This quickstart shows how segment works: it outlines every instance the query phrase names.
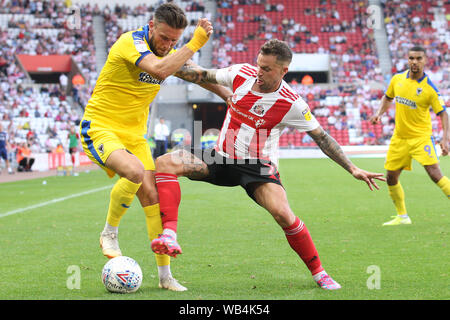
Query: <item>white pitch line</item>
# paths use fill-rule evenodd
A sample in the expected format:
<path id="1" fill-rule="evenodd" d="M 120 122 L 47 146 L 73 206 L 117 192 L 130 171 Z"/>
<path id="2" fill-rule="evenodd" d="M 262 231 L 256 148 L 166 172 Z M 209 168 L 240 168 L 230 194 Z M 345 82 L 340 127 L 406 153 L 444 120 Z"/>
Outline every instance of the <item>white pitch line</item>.
<path id="1" fill-rule="evenodd" d="M 82 196 L 89 194 L 107 189 L 112 187 L 112 185 L 108 186 L 106 186 L 90 190 L 64 197 L 60 198 L 53 199 L 49 201 L 44 202 L 33 205 L 23 208 L 16 209 L 5 213 L 0 213 L 0 218 L 1 218 L 19 213 L 41 207 L 55 203 Z"/>

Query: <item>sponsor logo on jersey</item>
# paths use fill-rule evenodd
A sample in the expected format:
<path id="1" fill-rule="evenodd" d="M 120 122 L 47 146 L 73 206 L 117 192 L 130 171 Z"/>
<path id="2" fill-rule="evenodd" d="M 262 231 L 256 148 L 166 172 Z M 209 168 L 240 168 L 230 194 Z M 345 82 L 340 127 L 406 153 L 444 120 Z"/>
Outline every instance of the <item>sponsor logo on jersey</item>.
<path id="1" fill-rule="evenodd" d="M 142 72 L 139 74 L 139 78 L 138 81 L 151 84 L 156 84 L 160 85 L 162 84 L 164 80 L 160 80 L 156 79 L 147 73 L 146 72 Z"/>
<path id="2" fill-rule="evenodd" d="M 416 102 L 402 97 L 396 96 L 395 98 L 397 103 L 410 107 L 410 109 L 417 109 L 417 105 Z"/>
<path id="3" fill-rule="evenodd" d="M 234 104 L 230 104 L 230 109 L 236 113 L 236 114 L 249 120 L 255 123 L 255 128 L 258 128 L 266 123 L 267 122 L 263 119 L 256 119 L 251 115 L 240 111 Z"/>

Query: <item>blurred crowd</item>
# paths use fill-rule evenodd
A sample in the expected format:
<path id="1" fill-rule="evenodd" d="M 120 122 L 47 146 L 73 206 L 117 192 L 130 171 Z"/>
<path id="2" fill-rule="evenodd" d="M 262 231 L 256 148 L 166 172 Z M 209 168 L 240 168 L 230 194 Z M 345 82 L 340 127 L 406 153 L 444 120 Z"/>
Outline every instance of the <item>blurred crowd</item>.
<path id="1" fill-rule="evenodd" d="M 376 81 L 383 81 L 373 37 L 373 31 L 368 27 L 366 22 L 368 17 L 366 10 L 368 1 L 357 0 L 339 1 L 333 0 L 329 1 L 323 0 L 318 1 L 319 6 L 307 5 L 300 13 L 286 10 L 287 1 L 249 0 L 236 1 L 228 0 L 218 1 L 218 14 L 214 25 L 215 31 L 214 59 L 217 65 L 222 68 L 239 61 L 234 60 L 229 54 L 230 51 L 239 52 L 247 52 L 254 41 L 265 41 L 275 37 L 286 41 L 295 53 L 329 53 L 334 82 L 338 83 L 354 81 L 363 82 L 367 80 Z M 251 25 L 255 23 L 259 24 L 255 30 L 232 38 L 229 34 L 239 26 L 245 30 L 244 24 Z M 315 20 L 319 25 L 310 26 L 304 21 L 307 17 Z M 235 11 L 230 11 L 234 6 L 238 6 Z M 346 12 L 343 20 L 341 12 Z M 281 13 L 276 15 L 270 13 Z M 351 35 L 352 41 L 348 39 Z"/>
<path id="2" fill-rule="evenodd" d="M 408 4 L 402 1 L 397 0 L 389 1 L 384 0 L 383 3 L 385 21 L 393 67 L 392 72 L 395 73 L 407 69 L 407 53 L 411 43 L 421 45 L 427 49 L 427 73 L 435 84 L 448 93 L 450 85 L 450 53 L 449 49 L 450 41 L 450 33 L 449 29 L 450 19 L 449 13 L 445 9 L 445 2 L 440 0 L 427 2 L 415 0 L 409 1 Z"/>
<path id="3" fill-rule="evenodd" d="M 139 18 L 149 19 L 153 8 L 166 1 L 159 0 L 151 4 L 144 4 L 133 7 L 126 5 L 107 6 L 101 9 L 96 3 L 83 5 L 75 12 L 67 7 L 65 1 L 49 0 L 34 1 L 24 0 L 0 0 L 0 103 L 0 121 L 7 132 L 14 150 L 25 143 L 34 152 L 48 152 L 67 142 L 67 134 L 71 127 L 78 125 L 82 109 L 89 99 L 97 78 L 96 59 L 93 35 L 93 17 L 100 14 L 104 19 L 108 50 L 125 30 L 121 21 Z M 235 62 L 231 53 L 248 53 L 253 42 L 262 43 L 267 40 L 276 37 L 288 42 L 295 52 L 301 53 L 303 48 L 314 48 L 315 53 L 329 53 L 334 90 L 312 85 L 302 85 L 295 81 L 290 84 L 303 96 L 326 129 L 354 131 L 361 143 L 384 144 L 388 142 L 394 126 L 393 108 L 382 120 L 381 128 L 373 128 L 366 124 L 377 107 L 383 91 L 373 89 L 367 85 L 369 80 L 383 83 L 372 30 L 366 26 L 368 0 L 318 0 L 318 6 L 304 4 L 297 16 L 288 10 L 290 1 L 274 0 L 218 0 L 217 5 L 218 11 L 214 22 L 213 55 L 213 67 L 223 68 Z M 448 14 L 442 0 L 427 2 L 412 0 L 407 4 L 399 0 L 382 1 L 394 72 L 404 70 L 407 66 L 406 54 L 411 42 L 425 46 L 429 59 L 426 72 L 440 89 L 448 108 L 450 89 Z M 67 79 L 52 85 L 34 85 L 22 71 L 15 59 L 15 54 L 64 54 L 71 55 L 85 79 L 84 85 L 75 85 L 73 91 L 66 91 Z M 201 0 L 194 1 L 180 0 L 179 4 L 189 13 L 199 12 L 203 16 L 212 17 Z M 181 46 L 190 39 L 197 23 L 197 19 L 191 19 L 179 43 Z M 253 31 L 231 37 L 238 25 L 248 24 L 253 26 Z M 80 16 L 82 23 L 74 26 L 67 18 L 75 14 Z M 311 25 L 302 20 L 299 16 L 315 19 L 320 25 Z M 434 130 L 439 131 L 439 122 L 432 114 Z M 435 17 L 444 17 L 441 22 Z M 359 40 L 355 46 L 355 36 Z M 197 63 L 200 55 L 195 56 Z M 344 83 L 356 83 L 349 86 Z"/>

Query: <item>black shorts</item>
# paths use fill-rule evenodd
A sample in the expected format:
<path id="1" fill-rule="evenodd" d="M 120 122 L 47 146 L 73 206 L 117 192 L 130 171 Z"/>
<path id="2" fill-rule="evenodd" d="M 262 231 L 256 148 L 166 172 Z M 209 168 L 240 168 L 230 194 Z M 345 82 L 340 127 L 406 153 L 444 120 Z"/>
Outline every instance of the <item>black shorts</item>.
<path id="1" fill-rule="evenodd" d="M 277 167 L 270 161 L 258 159 L 231 159 L 223 157 L 213 149 L 206 149 L 204 150 L 194 149 L 190 152 L 207 164 L 209 173 L 207 177 L 198 179 L 188 178 L 195 181 L 203 181 L 220 186 L 239 186 L 243 187 L 251 198 L 256 201 L 253 195 L 257 183 L 274 183 L 283 187 Z"/>

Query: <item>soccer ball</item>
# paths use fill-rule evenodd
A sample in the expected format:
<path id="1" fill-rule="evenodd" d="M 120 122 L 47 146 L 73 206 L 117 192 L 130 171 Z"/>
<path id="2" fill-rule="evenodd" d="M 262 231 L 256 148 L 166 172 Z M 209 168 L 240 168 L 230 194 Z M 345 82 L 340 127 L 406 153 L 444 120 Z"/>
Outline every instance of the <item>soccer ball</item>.
<path id="1" fill-rule="evenodd" d="M 138 290 L 142 282 L 143 277 L 141 268 L 135 260 L 129 257 L 123 256 L 118 256 L 108 261 L 104 266 L 102 272 L 102 281 L 108 291 L 116 293 L 131 293 Z"/>

